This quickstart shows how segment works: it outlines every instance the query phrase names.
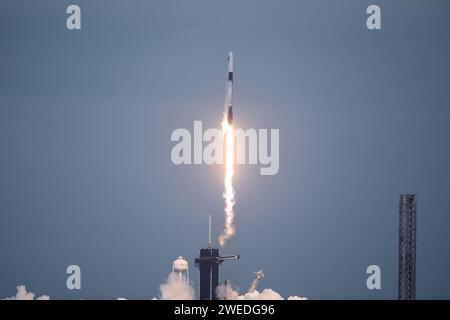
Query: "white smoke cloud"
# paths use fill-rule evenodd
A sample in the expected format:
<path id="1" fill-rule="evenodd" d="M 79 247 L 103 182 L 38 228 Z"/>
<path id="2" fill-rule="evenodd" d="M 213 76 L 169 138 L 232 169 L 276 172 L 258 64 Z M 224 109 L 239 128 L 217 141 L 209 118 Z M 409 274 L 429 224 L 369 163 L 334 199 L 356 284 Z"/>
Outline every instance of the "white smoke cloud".
<path id="1" fill-rule="evenodd" d="M 194 290 L 190 284 L 186 282 L 184 278 L 181 278 L 176 274 L 172 272 L 169 275 L 165 283 L 160 285 L 160 296 L 162 300 L 193 300 L 195 297 Z"/>
<path id="2" fill-rule="evenodd" d="M 35 294 L 31 292 L 27 292 L 26 288 L 24 285 L 21 285 L 17 286 L 17 291 L 16 296 L 5 298 L 2 300 L 34 300 Z M 50 297 L 47 295 L 44 295 L 37 297 L 36 300 L 50 300 Z"/>
<path id="3" fill-rule="evenodd" d="M 287 300 L 309 300 L 305 297 L 293 296 L 289 296 Z"/>
<path id="4" fill-rule="evenodd" d="M 160 285 L 160 300 L 195 300 L 195 295 L 194 290 L 190 283 L 188 283 L 182 279 L 176 274 L 171 272 L 164 283 Z M 260 292 L 256 290 L 252 293 L 247 293 L 240 295 L 239 291 L 233 288 L 229 281 L 226 286 L 222 284 L 217 287 L 216 292 L 218 299 L 235 300 L 285 300 L 282 296 L 272 289 L 265 289 Z M 35 299 L 35 294 L 27 291 L 25 285 L 19 285 L 17 288 L 17 292 L 15 296 L 5 298 L 2 300 L 50 300 L 49 295 L 44 295 L 40 296 Z M 305 297 L 293 296 L 289 296 L 286 300 L 308 300 Z M 128 300 L 125 298 L 121 297 L 116 300 Z M 152 300 L 157 300 L 157 298 L 153 298 Z"/>
<path id="5" fill-rule="evenodd" d="M 247 293 L 240 295 L 238 290 L 233 288 L 231 284 L 227 282 L 227 285 L 222 284 L 217 287 L 216 292 L 218 299 L 235 300 L 285 300 L 282 296 L 275 291 L 271 289 L 265 289 L 260 292 L 256 290 L 251 293 Z M 307 300 L 303 297 L 293 296 L 289 296 L 287 300 Z"/>

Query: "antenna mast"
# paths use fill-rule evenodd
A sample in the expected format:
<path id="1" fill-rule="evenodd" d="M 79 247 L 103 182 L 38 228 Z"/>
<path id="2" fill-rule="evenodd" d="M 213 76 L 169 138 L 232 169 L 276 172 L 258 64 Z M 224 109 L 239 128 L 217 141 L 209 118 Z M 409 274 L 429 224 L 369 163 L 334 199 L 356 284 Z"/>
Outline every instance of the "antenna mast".
<path id="1" fill-rule="evenodd" d="M 212 248 L 211 233 L 211 213 L 209 216 L 209 221 L 208 236 L 208 247 L 209 249 Z"/>

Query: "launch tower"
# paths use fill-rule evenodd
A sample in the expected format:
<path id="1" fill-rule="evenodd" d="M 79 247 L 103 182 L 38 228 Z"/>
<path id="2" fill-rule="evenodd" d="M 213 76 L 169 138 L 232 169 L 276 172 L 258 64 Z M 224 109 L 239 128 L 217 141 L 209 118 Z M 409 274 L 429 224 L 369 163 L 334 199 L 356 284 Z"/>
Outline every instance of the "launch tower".
<path id="1" fill-rule="evenodd" d="M 216 289 L 218 285 L 219 281 L 219 266 L 222 262 L 226 260 L 230 260 L 239 259 L 239 255 L 221 256 L 218 248 L 212 248 L 211 235 L 211 215 L 209 215 L 209 237 L 208 244 L 207 248 L 200 248 L 200 254 L 195 260 L 195 265 L 199 268 L 200 274 L 200 300 L 216 300 Z"/>
<path id="2" fill-rule="evenodd" d="M 398 287 L 398 296 L 399 300 L 415 300 L 416 257 L 416 194 L 400 194 L 399 211 L 399 264 Z"/>

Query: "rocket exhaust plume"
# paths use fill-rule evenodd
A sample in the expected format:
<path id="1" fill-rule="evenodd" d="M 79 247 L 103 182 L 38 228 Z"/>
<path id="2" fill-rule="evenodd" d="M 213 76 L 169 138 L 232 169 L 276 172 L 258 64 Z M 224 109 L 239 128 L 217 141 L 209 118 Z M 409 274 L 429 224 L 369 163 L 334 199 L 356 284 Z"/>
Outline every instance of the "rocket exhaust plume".
<path id="1" fill-rule="evenodd" d="M 226 149 L 225 154 L 226 158 L 225 165 L 224 192 L 223 196 L 225 200 L 225 223 L 224 230 L 219 238 L 219 242 L 221 246 L 234 235 L 235 231 L 234 222 L 234 214 L 233 207 L 235 203 L 234 196 L 233 182 L 234 168 L 234 133 L 233 126 L 227 123 L 228 122 L 225 116 L 222 124 L 222 128 L 224 136 Z"/>
<path id="2" fill-rule="evenodd" d="M 225 221 L 224 230 L 219 237 L 219 242 L 222 247 L 235 233 L 234 220 L 234 213 L 233 209 L 235 202 L 235 195 L 233 187 L 234 163 L 234 131 L 232 123 L 233 121 L 233 115 L 232 111 L 233 105 L 232 101 L 233 77 L 233 55 L 231 51 L 228 56 L 228 69 L 227 92 L 225 106 L 224 117 L 222 123 L 222 131 L 225 141 L 225 167 L 224 190 L 225 207 L 224 211 L 225 215 Z"/>

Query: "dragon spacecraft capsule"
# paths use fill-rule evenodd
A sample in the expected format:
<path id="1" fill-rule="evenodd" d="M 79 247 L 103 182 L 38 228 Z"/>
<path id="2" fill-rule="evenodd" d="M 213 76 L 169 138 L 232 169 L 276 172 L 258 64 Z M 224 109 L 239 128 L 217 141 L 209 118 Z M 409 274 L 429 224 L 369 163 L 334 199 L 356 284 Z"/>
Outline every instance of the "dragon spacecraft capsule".
<path id="1" fill-rule="evenodd" d="M 233 54 L 231 51 L 228 55 L 228 71 L 227 88 L 226 86 L 227 91 L 225 103 L 225 111 L 227 115 L 227 121 L 229 125 L 231 125 L 233 121 L 233 110 L 232 112 L 233 104 Z"/>

